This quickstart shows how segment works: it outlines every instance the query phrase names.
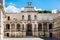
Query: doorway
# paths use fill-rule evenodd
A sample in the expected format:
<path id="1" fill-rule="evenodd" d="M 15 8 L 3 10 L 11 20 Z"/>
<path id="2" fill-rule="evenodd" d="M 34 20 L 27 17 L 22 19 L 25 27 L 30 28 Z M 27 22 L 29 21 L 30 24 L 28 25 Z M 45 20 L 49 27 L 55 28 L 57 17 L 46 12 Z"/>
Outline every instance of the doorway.
<path id="1" fill-rule="evenodd" d="M 50 37 L 52 37 L 52 33 L 50 33 Z"/>
<path id="2" fill-rule="evenodd" d="M 30 24 L 27 24 L 26 36 L 32 36 L 32 24 L 28 23 Z"/>

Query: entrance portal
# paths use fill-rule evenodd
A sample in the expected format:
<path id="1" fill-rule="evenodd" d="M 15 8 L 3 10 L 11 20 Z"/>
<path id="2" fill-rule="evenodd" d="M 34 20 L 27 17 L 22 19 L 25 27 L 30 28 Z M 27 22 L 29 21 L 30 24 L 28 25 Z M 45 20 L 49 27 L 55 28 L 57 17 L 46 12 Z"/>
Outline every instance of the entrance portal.
<path id="1" fill-rule="evenodd" d="M 32 24 L 27 24 L 26 36 L 32 36 Z"/>
<path id="2" fill-rule="evenodd" d="M 50 33 L 50 37 L 52 37 L 52 33 Z"/>

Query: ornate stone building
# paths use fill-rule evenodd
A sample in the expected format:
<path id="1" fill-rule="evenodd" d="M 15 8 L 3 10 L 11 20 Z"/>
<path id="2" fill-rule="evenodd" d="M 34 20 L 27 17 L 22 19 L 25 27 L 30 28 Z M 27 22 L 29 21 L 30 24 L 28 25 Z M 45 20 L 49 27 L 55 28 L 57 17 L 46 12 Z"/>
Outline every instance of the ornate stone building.
<path id="1" fill-rule="evenodd" d="M 60 38 L 60 13 L 58 13 L 56 18 L 54 19 L 54 23 L 53 32 L 53 36 L 59 38 Z"/>
<path id="2" fill-rule="evenodd" d="M 3 11 L 2 20 L 2 35 L 0 35 L 4 38 L 18 38 L 30 36 L 37 37 L 54 37 L 54 32 L 56 31 L 53 30 L 55 26 L 54 27 L 55 23 L 54 25 L 55 21 L 53 20 L 55 20 L 58 14 L 57 12 L 57 14 L 47 13 L 38 13 L 34 8 L 33 6 L 32 8 L 31 2 L 28 2 L 28 4 L 25 8 L 24 6 L 24 10 L 23 10 L 19 13 L 7 13 Z M 60 31 L 60 30 L 59 29 L 59 31 Z"/>

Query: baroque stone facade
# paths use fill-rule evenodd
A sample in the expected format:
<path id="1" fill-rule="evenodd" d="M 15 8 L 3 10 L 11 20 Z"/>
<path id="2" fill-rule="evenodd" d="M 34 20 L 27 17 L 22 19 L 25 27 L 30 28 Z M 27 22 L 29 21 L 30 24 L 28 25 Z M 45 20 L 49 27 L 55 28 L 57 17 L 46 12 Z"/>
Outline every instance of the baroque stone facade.
<path id="1" fill-rule="evenodd" d="M 54 24 L 53 31 L 53 36 L 59 38 L 60 38 L 60 12 L 54 20 Z"/>
<path id="2" fill-rule="evenodd" d="M 34 7 L 31 6 L 31 2 L 28 2 L 28 5 L 26 7 L 24 7 L 24 10 L 21 11 L 20 13 L 7 13 L 3 11 L 3 14 L 2 14 L 2 26 L 1 27 L 2 27 L 2 33 L 1 36 L 2 38 L 21 38 L 21 37 L 33 36 L 33 37 L 55 37 L 54 35 L 55 31 L 53 30 L 55 26 L 55 21 L 57 16 L 58 16 L 59 13 L 56 14 L 52 14 L 52 13 L 39 13 L 35 10 Z M 56 25 L 58 25 L 56 20 Z M 55 35 L 57 35 L 56 33 Z M 60 30 L 59 30 L 60 31 Z M 56 32 L 57 33 L 57 32 Z M 57 36 L 56 36 L 57 37 Z M 60 36 L 59 37 L 60 37 Z"/>

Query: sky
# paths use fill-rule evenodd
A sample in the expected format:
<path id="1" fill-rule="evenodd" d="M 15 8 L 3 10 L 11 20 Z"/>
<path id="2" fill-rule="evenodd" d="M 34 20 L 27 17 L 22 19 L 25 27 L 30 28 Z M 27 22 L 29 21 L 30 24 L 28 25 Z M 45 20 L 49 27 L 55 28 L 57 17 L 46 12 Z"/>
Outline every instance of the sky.
<path id="1" fill-rule="evenodd" d="M 60 0 L 5 0 L 5 8 L 8 12 L 10 9 L 12 9 L 12 11 L 16 12 L 17 11 L 18 12 L 20 9 L 23 9 L 23 7 L 26 7 L 27 6 L 27 2 L 32 2 L 32 6 L 35 7 L 36 9 L 40 9 L 41 10 L 42 9 L 42 10 L 57 10 L 57 9 L 60 10 Z M 13 9 L 12 8 L 13 8 Z M 9 9 L 9 10 L 8 10 Z"/>

